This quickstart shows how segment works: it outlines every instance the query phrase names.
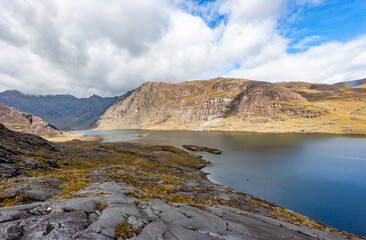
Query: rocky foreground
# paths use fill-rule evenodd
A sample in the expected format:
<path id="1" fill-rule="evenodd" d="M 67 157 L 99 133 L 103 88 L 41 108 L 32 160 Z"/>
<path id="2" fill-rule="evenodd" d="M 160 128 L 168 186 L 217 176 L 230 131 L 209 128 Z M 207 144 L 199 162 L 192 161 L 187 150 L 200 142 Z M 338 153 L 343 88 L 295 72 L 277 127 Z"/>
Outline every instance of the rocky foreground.
<path id="1" fill-rule="evenodd" d="M 76 141 L 54 144 L 34 135 L 18 133 L 9 130 L 0 124 L 0 172 L 1 176 L 0 189 L 0 239 L 153 239 L 358 239 L 354 235 L 342 232 L 264 200 L 208 181 L 204 172 L 199 171 L 208 163 L 199 157 L 170 146 L 155 146 L 132 143 L 105 143 Z"/>

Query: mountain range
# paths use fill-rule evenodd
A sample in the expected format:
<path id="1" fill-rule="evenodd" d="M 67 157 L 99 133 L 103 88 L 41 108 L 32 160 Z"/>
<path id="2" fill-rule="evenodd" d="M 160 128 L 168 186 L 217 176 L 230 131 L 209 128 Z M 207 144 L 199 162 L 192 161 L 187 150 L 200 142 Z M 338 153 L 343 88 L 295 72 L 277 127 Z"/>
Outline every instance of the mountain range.
<path id="1" fill-rule="evenodd" d="M 94 95 L 88 98 L 77 98 L 71 95 L 49 95 L 43 96 L 27 95 L 15 90 L 10 90 L 0 93 L 0 102 L 7 105 L 15 108 L 23 112 L 42 118 L 59 129 L 63 130 L 86 129 L 93 127 L 95 123 L 102 114 L 116 101 L 117 97 L 104 98 Z"/>
<path id="2" fill-rule="evenodd" d="M 366 134 L 366 79 L 338 83 L 333 85 L 302 82 L 285 82 L 273 83 L 243 79 L 220 77 L 208 80 L 188 81 L 176 84 L 163 82 L 147 82 L 119 97 L 105 98 L 94 95 L 89 98 L 79 98 L 69 95 L 54 95 L 40 96 L 26 95 L 14 90 L 0 93 L 0 102 L 23 111 L 25 115 L 30 114 L 41 118 L 59 129 L 66 130 L 95 128 L 100 130 L 123 129 L 189 130 L 217 130 L 285 133 L 323 133 L 346 134 Z"/>

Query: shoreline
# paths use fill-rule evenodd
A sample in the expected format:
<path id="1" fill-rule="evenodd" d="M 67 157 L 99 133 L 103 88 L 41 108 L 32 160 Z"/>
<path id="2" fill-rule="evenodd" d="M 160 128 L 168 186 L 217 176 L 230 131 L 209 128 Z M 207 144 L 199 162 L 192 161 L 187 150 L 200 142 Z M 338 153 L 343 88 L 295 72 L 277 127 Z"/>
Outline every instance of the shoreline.
<path id="1" fill-rule="evenodd" d="M 137 239 L 148 239 L 143 237 L 151 233 L 151 228 L 159 228 L 157 236 L 163 238 L 171 234 L 182 234 L 180 239 L 241 239 L 246 236 L 256 239 L 291 238 L 306 239 L 338 239 L 361 238 L 353 234 L 342 232 L 268 201 L 233 189 L 223 185 L 214 183 L 207 178 L 207 173 L 201 170 L 209 162 L 183 150 L 167 145 L 150 145 L 127 142 L 110 143 L 75 141 L 53 144 L 33 135 L 17 133 L 4 129 L 0 137 L 2 144 L 1 153 L 13 161 L 17 161 L 15 165 L 5 164 L 16 169 L 15 176 L 2 178 L 0 185 L 1 207 L 0 237 L 7 239 L 10 234 L 21 233 L 25 238 L 40 234 L 50 239 L 56 239 L 62 236 L 68 238 L 112 239 L 117 234 L 123 235 L 133 232 Z M 11 152 L 6 149 L 12 149 L 12 144 L 19 145 L 17 152 Z"/>
<path id="2" fill-rule="evenodd" d="M 201 132 L 231 132 L 246 133 L 251 134 L 249 133 L 262 134 L 289 134 L 310 135 L 324 135 L 355 136 L 366 137 L 366 132 L 364 133 L 352 133 L 346 132 L 348 133 L 339 132 L 341 133 L 321 132 L 310 132 L 290 131 L 286 132 L 286 131 L 281 132 L 267 131 L 258 131 L 240 130 L 236 130 L 214 129 L 205 129 L 201 130 L 189 129 L 175 129 L 153 128 L 130 128 L 108 129 L 103 129 L 93 128 L 95 129 L 77 130 L 74 131 L 108 131 L 129 130 L 134 130 L 155 131 L 180 131 Z"/>

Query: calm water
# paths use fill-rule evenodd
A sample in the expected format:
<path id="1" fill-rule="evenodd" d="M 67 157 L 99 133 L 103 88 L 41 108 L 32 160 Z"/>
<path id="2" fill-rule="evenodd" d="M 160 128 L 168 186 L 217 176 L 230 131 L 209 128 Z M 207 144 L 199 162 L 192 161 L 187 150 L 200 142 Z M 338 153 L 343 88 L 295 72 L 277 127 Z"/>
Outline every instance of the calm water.
<path id="1" fill-rule="evenodd" d="M 191 144 L 218 148 L 224 151 L 220 156 L 207 153 L 198 153 L 208 160 L 212 162 L 212 166 L 205 167 L 204 171 L 211 173 L 210 178 L 211 180 L 231 187 L 235 189 L 261 197 L 339 229 L 366 236 L 366 138 L 346 136 L 321 135 L 281 134 L 271 134 L 224 132 L 166 131 L 121 130 L 112 131 L 77 131 L 85 134 L 102 136 L 106 142 L 125 141 L 132 141 L 149 144 L 169 144 L 181 148 L 181 144 Z M 148 137 L 142 138 L 135 137 L 139 133 L 149 133 Z"/>

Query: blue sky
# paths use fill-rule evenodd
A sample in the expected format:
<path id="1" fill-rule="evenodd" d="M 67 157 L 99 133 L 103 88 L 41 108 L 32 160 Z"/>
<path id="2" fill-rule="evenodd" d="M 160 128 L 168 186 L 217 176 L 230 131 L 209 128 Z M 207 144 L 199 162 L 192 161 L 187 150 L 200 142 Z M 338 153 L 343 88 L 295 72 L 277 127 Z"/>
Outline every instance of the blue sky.
<path id="1" fill-rule="evenodd" d="M 289 53 L 295 53 L 307 50 L 309 47 L 321 44 L 321 43 L 331 41 L 337 41 L 346 42 L 366 33 L 366 0 L 323 0 L 318 3 L 300 3 L 294 0 L 286 3 L 287 9 L 282 13 L 278 19 L 278 30 L 280 34 L 292 40 L 288 50 Z M 228 16 L 224 14 L 220 14 L 209 6 L 220 2 L 215 0 L 192 0 L 191 2 L 198 4 L 196 8 L 189 10 L 187 6 L 188 2 L 181 3 L 181 7 L 195 16 L 200 16 L 210 28 L 214 28 L 222 23 L 226 23 Z M 312 39 L 301 49 L 290 48 L 308 37 Z M 205 6 L 209 8 L 199 8 L 199 6 Z M 210 19 L 205 16 L 210 14 Z M 268 0 L 269 5 L 272 2 Z"/>
<path id="2" fill-rule="evenodd" d="M 323 42 L 331 41 L 335 40 L 336 41 L 346 42 L 358 37 L 358 36 L 366 33 L 366 0 L 328 0 L 316 6 L 311 5 L 299 6 L 292 6 L 289 16 L 296 15 L 295 20 L 289 20 L 288 16 L 279 20 L 279 29 L 283 31 L 284 36 L 293 39 L 293 44 L 296 44 L 306 37 L 317 36 L 316 40 L 310 43 L 309 46 L 317 45 Z"/>
<path id="3" fill-rule="evenodd" d="M 366 0 L 148 0 L 123 1 L 119 0 L 61 0 L 45 1 L 41 0 L 27 1 L 5 0 L 0 3 L 0 91 L 15 89 L 32 94 L 49 94 L 68 93 L 81 97 L 97 94 L 104 96 L 116 96 L 137 87 L 147 81 L 181 82 L 188 80 L 207 79 L 222 76 L 274 82 L 285 81 L 302 81 L 318 83 L 331 83 L 366 78 Z"/>

